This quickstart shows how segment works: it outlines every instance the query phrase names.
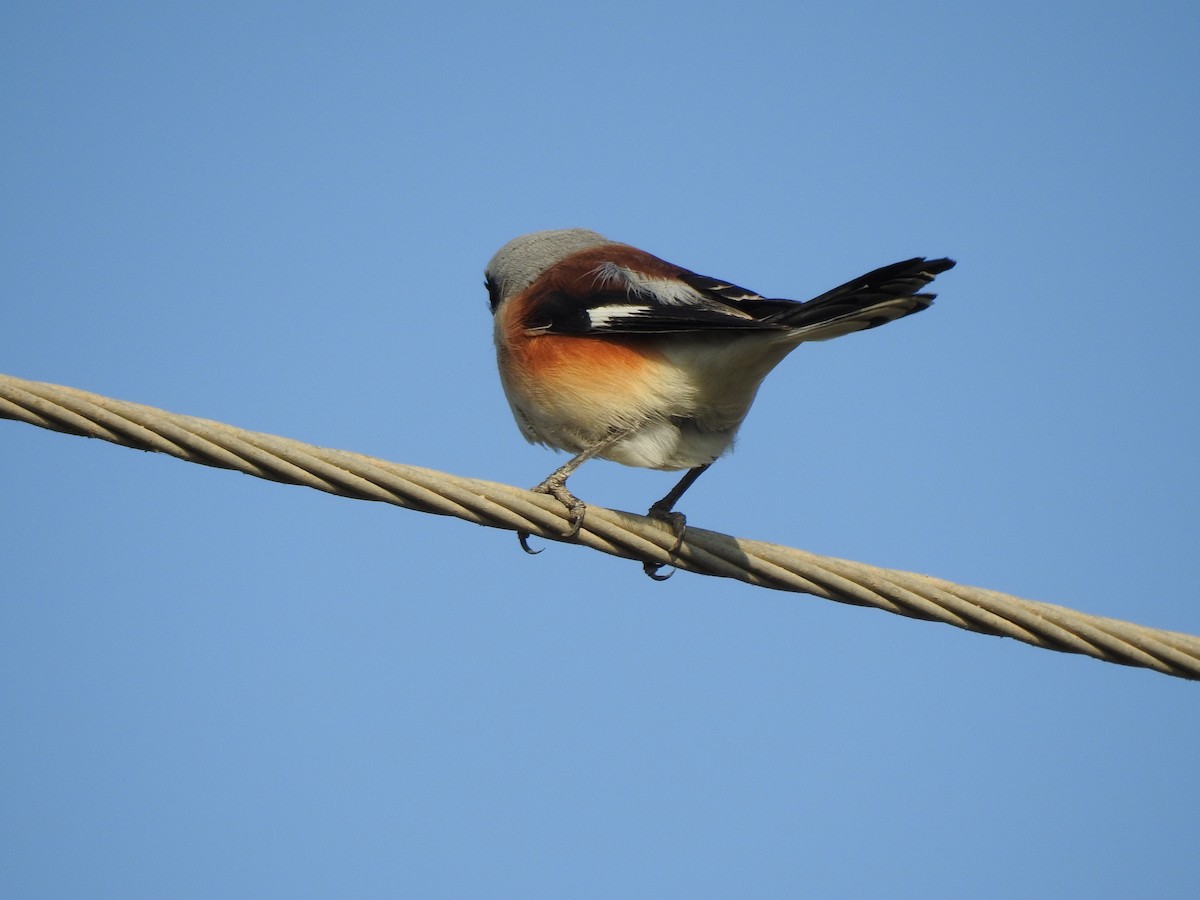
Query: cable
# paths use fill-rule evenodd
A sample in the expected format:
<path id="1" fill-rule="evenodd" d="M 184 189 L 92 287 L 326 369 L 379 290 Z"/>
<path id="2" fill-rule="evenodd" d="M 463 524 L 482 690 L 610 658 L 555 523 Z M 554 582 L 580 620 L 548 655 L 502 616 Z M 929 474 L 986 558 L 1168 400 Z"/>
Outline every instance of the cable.
<path id="1" fill-rule="evenodd" d="M 1043 648 L 1086 655 L 1109 662 L 1152 669 L 1176 677 L 1200 680 L 1200 637 L 1155 629 L 912 573 L 812 554 L 798 549 L 742 539 L 690 526 L 674 554 L 675 536 L 664 523 L 638 515 L 589 505 L 582 530 L 571 542 L 650 565 L 670 565 L 696 573 L 733 578 L 758 586 L 797 592 L 1014 639 Z M 507 485 L 456 476 L 266 434 L 60 386 L 0 375 L 0 417 L 209 465 L 357 499 L 383 502 L 423 512 L 457 517 L 473 523 L 561 540 L 567 521 L 566 508 L 551 498 Z"/>

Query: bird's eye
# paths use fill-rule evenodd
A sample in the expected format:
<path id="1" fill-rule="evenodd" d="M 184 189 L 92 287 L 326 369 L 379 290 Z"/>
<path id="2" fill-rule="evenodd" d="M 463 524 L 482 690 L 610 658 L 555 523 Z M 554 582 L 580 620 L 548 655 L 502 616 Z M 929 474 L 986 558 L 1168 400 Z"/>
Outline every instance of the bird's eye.
<path id="1" fill-rule="evenodd" d="M 484 285 L 488 292 L 490 309 L 494 313 L 499 305 L 501 297 L 499 287 L 492 277 L 489 274 L 485 279 Z"/>

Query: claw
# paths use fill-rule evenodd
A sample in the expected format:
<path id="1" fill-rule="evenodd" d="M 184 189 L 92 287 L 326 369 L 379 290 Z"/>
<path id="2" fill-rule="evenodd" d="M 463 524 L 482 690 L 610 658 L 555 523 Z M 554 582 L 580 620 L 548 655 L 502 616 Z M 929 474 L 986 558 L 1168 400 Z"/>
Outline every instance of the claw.
<path id="1" fill-rule="evenodd" d="M 530 547 L 528 543 L 528 540 L 531 535 L 526 532 L 517 532 L 518 540 L 521 547 L 527 554 L 532 555 L 540 554 L 544 548 L 535 550 Z"/>
<path id="2" fill-rule="evenodd" d="M 667 574 L 663 575 L 658 574 L 658 571 L 666 566 L 666 564 L 646 562 L 643 565 L 643 573 L 653 580 L 661 582 L 668 580 L 675 573 L 676 569 L 672 568 Z"/>

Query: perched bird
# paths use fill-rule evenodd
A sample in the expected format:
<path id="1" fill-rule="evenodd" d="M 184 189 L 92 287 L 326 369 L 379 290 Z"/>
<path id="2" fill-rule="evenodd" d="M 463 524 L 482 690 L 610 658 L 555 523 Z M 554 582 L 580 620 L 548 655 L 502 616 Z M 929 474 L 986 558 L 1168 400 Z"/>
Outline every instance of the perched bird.
<path id="1" fill-rule="evenodd" d="M 939 274 L 955 266 L 953 260 L 915 258 L 877 269 L 806 302 L 767 298 L 723 280 L 703 276 L 587 229 L 539 231 L 509 240 L 493 257 L 485 269 L 501 382 L 521 432 L 530 441 L 576 454 L 532 490 L 554 496 L 570 510 L 570 537 L 579 531 L 587 507 L 566 488 L 567 477 L 593 456 L 636 467 L 688 471 L 672 491 L 650 508 L 650 515 L 669 521 L 681 540 L 685 519 L 672 509 L 681 496 L 714 461 L 729 450 L 765 376 L 798 345 L 871 328 L 928 308 L 935 295 L 919 292 Z"/>

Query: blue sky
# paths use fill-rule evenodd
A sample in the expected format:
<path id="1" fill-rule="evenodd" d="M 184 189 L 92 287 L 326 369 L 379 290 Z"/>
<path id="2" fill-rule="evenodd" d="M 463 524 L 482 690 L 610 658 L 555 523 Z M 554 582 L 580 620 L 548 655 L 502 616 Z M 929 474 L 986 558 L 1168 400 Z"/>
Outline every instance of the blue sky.
<path id="1" fill-rule="evenodd" d="M 873 332 L 801 349 L 768 379 L 734 453 L 697 484 L 682 507 L 702 527 L 939 576 L 1173 630 L 1200 633 L 1193 578 L 1199 504 L 1195 271 L 1200 229 L 1199 17 L 1193 4 L 635 4 L 382 4 L 7 4 L 0 20 L 0 354 L 5 372 L 465 475 L 532 485 L 563 460 L 520 439 L 495 377 L 482 267 L 501 243 L 526 230 L 581 225 L 772 296 L 809 297 L 875 266 L 917 254 L 955 256 L 931 311 Z M 935 625 L 683 573 L 655 585 L 634 564 L 556 544 L 528 558 L 511 535 L 0 422 L 0 567 L 0 894 L 25 897 L 1191 896 L 1194 891 L 1200 697 L 1194 684 Z M 571 482 L 585 500 L 638 511 L 665 492 L 673 477 L 596 462 Z"/>

